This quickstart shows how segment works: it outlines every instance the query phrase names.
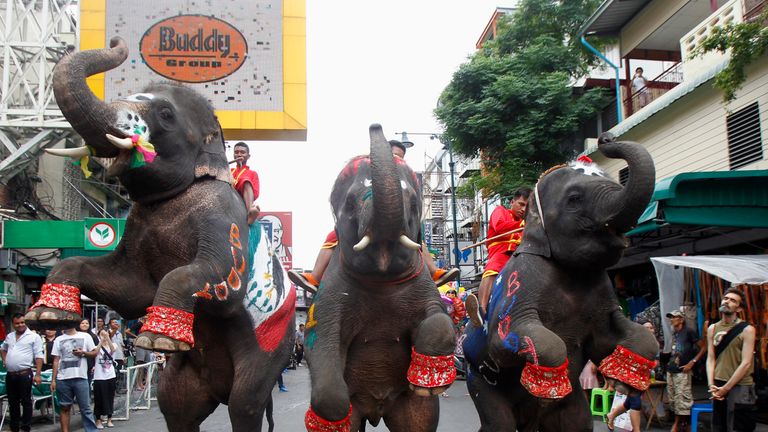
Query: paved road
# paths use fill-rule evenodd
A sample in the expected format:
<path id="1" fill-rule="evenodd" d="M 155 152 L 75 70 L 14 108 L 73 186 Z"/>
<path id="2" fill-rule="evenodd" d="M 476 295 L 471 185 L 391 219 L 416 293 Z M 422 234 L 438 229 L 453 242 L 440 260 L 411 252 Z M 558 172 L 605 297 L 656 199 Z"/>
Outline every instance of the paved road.
<path id="1" fill-rule="evenodd" d="M 296 370 L 284 373 L 284 381 L 290 392 L 282 393 L 275 388 L 273 392 L 275 411 L 276 432 L 305 432 L 303 421 L 305 413 L 309 405 L 309 375 L 306 367 L 301 367 Z M 479 419 L 467 391 L 464 381 L 458 381 L 449 389 L 447 397 L 441 397 L 440 424 L 438 431 L 443 432 L 473 432 L 479 428 Z M 115 421 L 116 427 L 108 430 L 116 432 L 168 432 L 156 402 L 153 402 L 152 409 L 147 411 L 132 411 L 128 421 Z M 231 432 L 226 406 L 220 406 L 201 426 L 202 432 Z M 38 423 L 33 426 L 33 431 L 46 432 L 59 431 L 58 425 L 47 423 Z M 377 427 L 366 427 L 367 432 L 388 431 L 383 422 Z M 598 420 L 595 423 L 594 432 L 607 432 L 607 427 Z M 79 414 L 73 418 L 72 426 L 74 431 L 80 430 Z M 650 432 L 668 431 L 670 427 L 664 428 L 651 427 Z M 768 426 L 759 424 L 757 432 L 768 432 Z M 265 420 L 263 431 L 267 430 Z M 6 425 L 3 430 L 9 430 Z"/>

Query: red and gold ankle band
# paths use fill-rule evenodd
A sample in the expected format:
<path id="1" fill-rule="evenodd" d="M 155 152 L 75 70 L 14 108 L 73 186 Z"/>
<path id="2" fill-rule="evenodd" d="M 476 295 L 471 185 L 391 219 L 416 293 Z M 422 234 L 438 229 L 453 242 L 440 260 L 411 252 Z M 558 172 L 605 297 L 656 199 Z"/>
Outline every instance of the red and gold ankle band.
<path id="1" fill-rule="evenodd" d="M 407 373 L 408 382 L 416 386 L 430 388 L 445 386 L 450 385 L 456 379 L 456 372 L 453 354 L 441 356 L 430 356 L 416 352 L 415 348 L 412 348 L 412 354 L 410 366 Z"/>
<path id="2" fill-rule="evenodd" d="M 54 283 L 44 283 L 41 288 L 41 294 L 39 300 L 29 309 L 34 309 L 40 307 L 49 307 L 75 313 L 81 315 L 80 296 L 80 289 L 73 285 Z"/>
<path id="3" fill-rule="evenodd" d="M 520 381 L 521 383 L 531 395 L 542 398 L 551 399 L 559 399 L 564 397 L 572 392 L 572 387 L 568 377 L 568 368 L 569 362 L 567 358 L 564 363 L 555 367 L 549 367 L 527 363 L 523 369 Z"/>
<path id="4" fill-rule="evenodd" d="M 350 404 L 348 415 L 343 419 L 336 421 L 330 421 L 324 419 L 314 412 L 311 406 L 310 407 L 305 415 L 305 425 L 308 432 L 349 432 L 351 427 L 352 404 Z"/>
<path id="5" fill-rule="evenodd" d="M 179 341 L 194 345 L 193 329 L 194 315 L 188 312 L 168 307 L 160 306 L 152 306 L 146 309 L 148 313 L 146 322 L 141 329 L 142 332 L 148 331 L 168 336 Z"/>

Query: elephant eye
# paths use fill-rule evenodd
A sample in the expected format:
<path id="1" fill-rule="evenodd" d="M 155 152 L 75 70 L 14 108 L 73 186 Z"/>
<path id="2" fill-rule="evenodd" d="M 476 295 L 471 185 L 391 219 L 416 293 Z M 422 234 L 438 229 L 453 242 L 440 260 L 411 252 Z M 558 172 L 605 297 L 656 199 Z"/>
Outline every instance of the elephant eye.
<path id="1" fill-rule="evenodd" d="M 159 113 L 160 118 L 164 120 L 172 120 L 174 116 L 173 111 L 169 108 L 162 108 Z"/>
<path id="2" fill-rule="evenodd" d="M 581 203 L 582 202 L 582 198 L 580 194 L 574 194 L 576 193 L 568 195 L 566 205 L 569 208 L 574 208 L 578 207 Z"/>

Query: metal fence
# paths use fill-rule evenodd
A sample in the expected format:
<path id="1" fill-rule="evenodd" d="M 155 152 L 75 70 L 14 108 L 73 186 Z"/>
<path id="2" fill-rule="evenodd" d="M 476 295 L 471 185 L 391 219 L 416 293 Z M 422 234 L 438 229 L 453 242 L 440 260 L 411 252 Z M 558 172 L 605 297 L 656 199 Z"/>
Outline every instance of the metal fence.
<path id="1" fill-rule="evenodd" d="M 157 401 L 157 391 L 159 382 L 160 374 L 165 363 L 163 360 L 159 360 L 128 367 L 121 370 L 118 378 L 113 417 L 112 420 L 129 420 L 131 411 L 136 410 L 149 410 L 153 401 Z"/>

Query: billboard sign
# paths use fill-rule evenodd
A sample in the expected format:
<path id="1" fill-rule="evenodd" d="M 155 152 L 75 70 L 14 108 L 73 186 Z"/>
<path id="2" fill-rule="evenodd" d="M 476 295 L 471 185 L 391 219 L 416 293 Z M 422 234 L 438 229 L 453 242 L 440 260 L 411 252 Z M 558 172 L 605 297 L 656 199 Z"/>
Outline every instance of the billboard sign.
<path id="1" fill-rule="evenodd" d="M 195 15 L 180 15 L 158 21 L 146 31 L 139 42 L 139 52 L 144 63 L 152 70 L 165 78 L 190 83 L 200 83 L 218 80 L 234 73 L 243 65 L 248 53 L 248 44 L 242 33 L 226 21 L 211 16 Z"/>
<path id="2" fill-rule="evenodd" d="M 261 212 L 259 221 L 265 228 L 267 234 L 271 240 L 273 252 L 279 259 L 286 271 L 292 269 L 292 212 Z"/>
<path id="3" fill-rule="evenodd" d="M 88 84 L 96 96 L 107 101 L 123 99 L 140 92 L 151 83 L 168 79 L 185 83 L 211 102 L 228 140 L 305 140 L 307 126 L 306 79 L 306 13 L 305 0 L 223 0 L 196 2 L 185 0 L 95 0 L 80 2 L 80 50 L 106 48 L 113 36 L 122 36 L 128 47 L 128 59 L 115 68 L 87 79 Z"/>

